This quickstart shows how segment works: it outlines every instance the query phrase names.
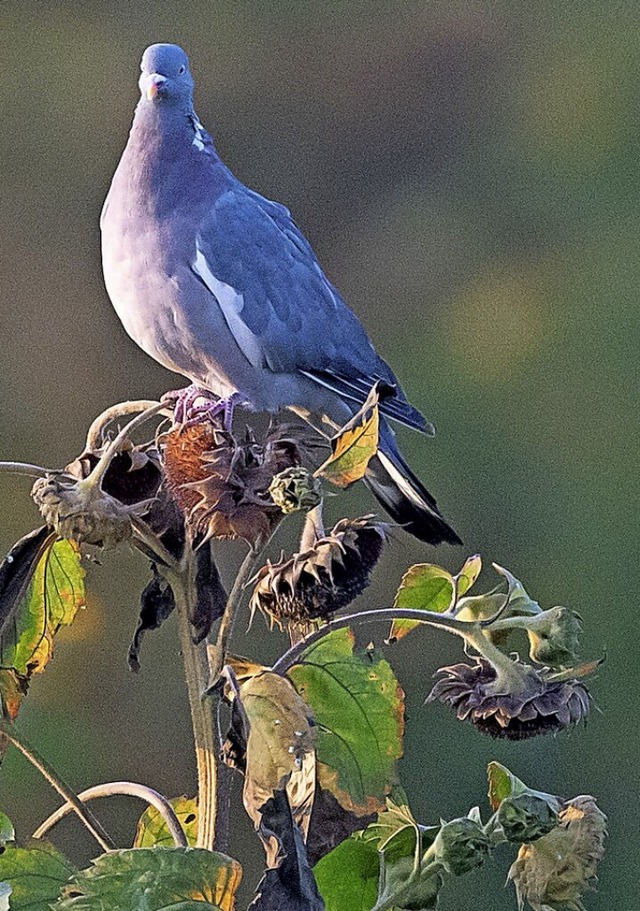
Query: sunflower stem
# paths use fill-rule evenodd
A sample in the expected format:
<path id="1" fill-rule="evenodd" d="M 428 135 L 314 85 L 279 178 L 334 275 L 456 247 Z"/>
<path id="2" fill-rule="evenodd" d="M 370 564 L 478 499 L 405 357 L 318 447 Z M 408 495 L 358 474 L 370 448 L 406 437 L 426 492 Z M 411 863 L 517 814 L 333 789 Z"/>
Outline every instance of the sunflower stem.
<path id="1" fill-rule="evenodd" d="M 91 452 L 100 448 L 104 442 L 104 432 L 107 426 L 118 418 L 145 411 L 156 406 L 157 402 L 153 400 L 136 400 L 122 402 L 111 406 L 94 419 L 88 431 L 85 446 L 85 452 Z M 172 410 L 164 404 L 164 415 L 172 417 Z"/>
<path id="2" fill-rule="evenodd" d="M 316 542 L 324 536 L 325 532 L 323 520 L 323 505 L 321 501 L 317 506 L 307 512 L 300 542 L 300 553 L 303 553 L 313 548 Z"/>
<path id="3" fill-rule="evenodd" d="M 198 824 L 197 847 L 213 850 L 216 826 L 217 786 L 217 751 L 214 715 L 211 704 L 203 695 L 208 681 L 208 664 L 206 642 L 194 643 L 190 618 L 194 615 L 195 601 L 197 597 L 196 575 L 197 569 L 195 554 L 191 547 L 186 547 L 184 556 L 178 567 L 158 566 L 170 584 L 174 594 L 180 641 L 192 721 L 198 780 Z"/>

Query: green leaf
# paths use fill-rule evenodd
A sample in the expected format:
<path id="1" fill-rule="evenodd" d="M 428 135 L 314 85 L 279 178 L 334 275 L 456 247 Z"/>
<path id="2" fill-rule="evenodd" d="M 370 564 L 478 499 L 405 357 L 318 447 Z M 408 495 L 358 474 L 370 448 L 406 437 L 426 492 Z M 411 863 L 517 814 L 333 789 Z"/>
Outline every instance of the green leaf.
<path id="1" fill-rule="evenodd" d="M 441 613 L 446 611 L 452 606 L 455 589 L 454 578 L 449 572 L 434 564 L 415 564 L 405 573 L 395 597 L 394 607 L 406 609 L 426 610 Z M 392 622 L 389 638 L 392 642 L 402 638 L 413 629 L 421 624 L 417 621 L 397 619 Z"/>
<path id="2" fill-rule="evenodd" d="M 380 383 L 376 383 L 362 407 L 331 441 L 332 455 L 316 470 L 315 475 L 323 477 L 339 487 L 346 488 L 364 476 L 369 462 L 377 453 L 379 438 L 379 418 L 378 405 L 380 398 Z"/>
<path id="3" fill-rule="evenodd" d="M 53 652 L 54 637 L 61 626 L 71 624 L 79 608 L 84 605 L 84 574 L 77 545 L 69 541 L 59 539 L 45 529 L 40 529 L 18 542 L 0 567 L 0 693 L 4 715 L 14 720 L 32 674 L 43 671 Z"/>
<path id="4" fill-rule="evenodd" d="M 464 595 L 475 583 L 479 575 L 482 568 L 482 561 L 480 555 L 476 554 L 468 558 L 455 578 L 457 583 L 457 593 L 458 597 Z"/>
<path id="5" fill-rule="evenodd" d="M 487 770 L 489 789 L 489 800 L 491 807 L 494 812 L 498 809 L 500 804 L 505 798 L 521 794 L 526 788 L 523 782 L 514 775 L 504 766 L 495 761 L 488 763 Z"/>
<path id="6" fill-rule="evenodd" d="M 396 781 L 396 762 L 402 754 L 404 723 L 404 694 L 388 662 L 369 652 L 353 655 L 353 635 L 350 630 L 342 629 L 329 634 L 306 650 L 298 663 L 290 669 L 289 675 L 297 690 L 312 711 L 318 726 L 316 749 L 319 761 L 318 774 L 321 787 L 331 791 L 343 807 L 359 815 L 369 814 L 383 808 L 385 799 Z"/>
<path id="7" fill-rule="evenodd" d="M 7 815 L 0 811 L 0 848 L 5 846 L 9 842 L 15 841 L 15 832 L 13 824 Z"/>
<path id="8" fill-rule="evenodd" d="M 147 911 L 165 911 L 175 905 L 220 911 L 233 911 L 235 893 L 241 878 L 241 867 L 236 861 L 226 855 L 197 848 L 168 848 L 158 846 L 151 848 L 142 848 L 113 851 L 99 857 L 91 867 L 75 874 L 64 891 L 64 897 L 55 907 L 77 911 L 130 911 L 143 908 Z"/>
<path id="9" fill-rule="evenodd" d="M 50 904 L 58 899 L 62 888 L 76 869 L 54 846 L 47 842 L 35 840 L 25 847 L 7 845 L 0 855 L 0 881 L 8 882 L 12 890 L 10 901 L 11 911 L 50 911 Z"/>
<path id="10" fill-rule="evenodd" d="M 150 806 L 142 815 L 138 823 L 134 844 L 134 848 L 146 848 L 158 845 L 170 847 L 175 845 L 174 841 L 160 812 L 155 808 Z M 197 799 L 183 796 L 169 800 L 184 831 L 189 845 L 194 847 L 197 841 L 198 819 Z"/>
<path id="11" fill-rule="evenodd" d="M 350 836 L 317 863 L 314 869 L 314 873 L 318 887 L 326 906 L 326 911 L 371 911 L 375 904 L 378 896 L 379 865 L 379 855 L 374 843 L 365 841 L 357 836 Z"/>

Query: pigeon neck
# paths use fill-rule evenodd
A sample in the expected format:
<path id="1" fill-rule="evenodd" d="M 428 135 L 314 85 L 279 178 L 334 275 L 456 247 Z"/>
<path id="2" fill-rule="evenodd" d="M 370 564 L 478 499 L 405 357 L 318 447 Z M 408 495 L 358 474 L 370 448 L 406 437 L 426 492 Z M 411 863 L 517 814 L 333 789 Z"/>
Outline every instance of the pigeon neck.
<path id="1" fill-rule="evenodd" d="M 192 105 L 183 107 L 175 106 L 162 106 L 141 100 L 137 107 L 132 128 L 132 134 L 137 134 L 144 138 L 144 143 L 161 146 L 168 142 L 173 145 L 180 144 L 201 146 L 207 144 L 212 148 L 212 142 L 196 115 Z"/>

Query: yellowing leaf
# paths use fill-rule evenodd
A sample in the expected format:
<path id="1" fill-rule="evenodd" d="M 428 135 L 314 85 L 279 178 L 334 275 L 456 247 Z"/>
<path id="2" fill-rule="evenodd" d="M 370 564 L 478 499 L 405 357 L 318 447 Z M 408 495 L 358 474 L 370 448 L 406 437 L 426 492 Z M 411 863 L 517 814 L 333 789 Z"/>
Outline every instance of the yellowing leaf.
<path id="1" fill-rule="evenodd" d="M 240 864 L 226 855 L 197 848 L 168 848 L 157 846 L 150 848 L 140 848 L 112 851 L 97 858 L 90 867 L 75 874 L 64 891 L 65 897 L 55 906 L 61 909 L 83 909 L 87 911 L 120 911 L 124 909 L 153 908 L 162 909 L 190 901 L 202 903 L 203 910 L 233 911 L 235 904 L 234 897 L 242 875 Z"/>
<path id="2" fill-rule="evenodd" d="M 142 815 L 138 823 L 134 844 L 135 848 L 153 847 L 157 845 L 174 846 L 174 840 L 160 812 L 154 807 L 150 806 Z M 197 799 L 183 796 L 171 800 L 170 803 L 185 833 L 189 846 L 195 846 L 197 841 L 198 819 Z"/>
<path id="3" fill-rule="evenodd" d="M 379 415 L 378 411 L 379 393 L 379 383 L 375 384 L 363 406 L 332 440 L 332 455 L 315 472 L 316 476 L 324 477 L 337 486 L 344 489 L 364 476 L 369 462 L 377 453 L 379 438 Z"/>
<path id="4" fill-rule="evenodd" d="M 22 696 L 26 693 L 31 675 L 43 671 L 52 654 L 55 635 L 61 626 L 71 624 L 79 608 L 84 606 L 84 573 L 77 544 L 59 539 L 45 527 L 32 533 L 18 542 L 0 566 L 0 694 L 4 715 L 15 719 Z"/>

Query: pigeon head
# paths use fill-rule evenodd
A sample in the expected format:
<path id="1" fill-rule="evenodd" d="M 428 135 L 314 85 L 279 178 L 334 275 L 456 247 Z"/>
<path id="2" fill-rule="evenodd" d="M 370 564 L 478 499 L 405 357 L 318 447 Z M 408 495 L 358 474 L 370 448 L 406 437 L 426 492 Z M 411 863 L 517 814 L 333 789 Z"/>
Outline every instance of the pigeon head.
<path id="1" fill-rule="evenodd" d="M 193 81 L 189 68 L 189 61 L 187 55 L 179 46 L 171 44 L 153 44 L 146 49 L 142 58 L 139 84 L 141 92 L 141 103 L 178 107 L 183 109 L 192 107 Z"/>

